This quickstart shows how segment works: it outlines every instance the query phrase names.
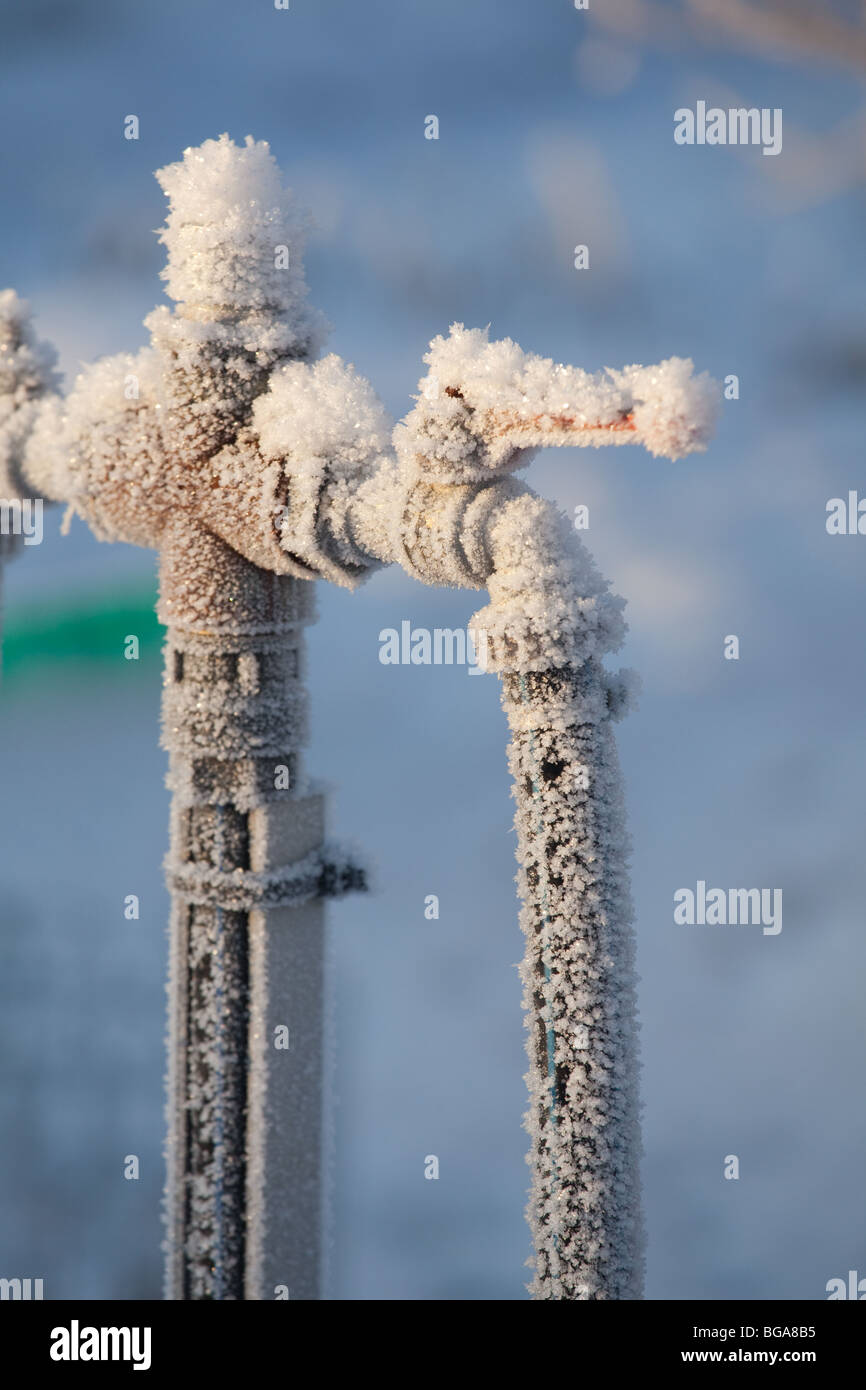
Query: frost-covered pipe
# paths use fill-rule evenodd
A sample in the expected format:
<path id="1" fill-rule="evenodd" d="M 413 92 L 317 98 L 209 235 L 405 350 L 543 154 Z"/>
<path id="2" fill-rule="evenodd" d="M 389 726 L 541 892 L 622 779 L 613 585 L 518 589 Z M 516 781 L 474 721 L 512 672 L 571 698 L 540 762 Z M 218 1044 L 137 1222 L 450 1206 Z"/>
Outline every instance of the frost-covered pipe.
<path id="1" fill-rule="evenodd" d="M 324 799 L 310 787 L 302 764 L 307 727 L 303 629 L 314 618 L 312 585 L 258 568 L 206 531 L 181 521 L 162 539 L 159 614 L 167 629 L 162 741 L 169 752 L 172 820 L 168 878 L 172 894 L 167 1167 L 167 1297 L 174 1299 L 314 1299 L 320 1297 L 323 1208 L 323 896 L 364 886 L 358 871 L 325 848 Z"/>
<path id="2" fill-rule="evenodd" d="M 486 667 L 499 673 L 511 737 L 508 755 L 516 804 L 521 924 L 526 940 L 522 974 L 527 1030 L 531 1186 L 528 1216 L 535 1244 L 533 1298 L 551 1300 L 639 1299 L 644 1265 L 639 1174 L 640 1147 L 634 949 L 623 794 L 611 723 L 626 710 L 633 682 L 626 671 L 614 677 L 601 663 L 624 638 L 623 601 L 612 596 L 572 527 L 558 510 L 508 475 L 542 445 L 640 442 L 652 453 L 677 457 L 706 447 L 719 395 L 707 376 L 693 378 L 691 363 L 673 359 L 654 368 L 635 367 L 596 376 L 525 354 L 512 342 L 489 344 L 486 333 L 455 327 L 448 338 L 434 340 L 415 408 L 394 434 L 399 466 L 386 462 L 357 491 L 348 531 L 382 559 L 398 559 L 412 576 L 429 583 L 489 588 L 490 603 L 470 622 Z"/>
<path id="3" fill-rule="evenodd" d="M 387 446 L 387 423 L 370 387 L 338 358 L 281 368 L 254 406 L 253 423 L 263 455 L 281 463 L 297 510 L 288 510 L 284 532 L 313 569 L 351 585 L 373 564 L 397 562 L 423 583 L 489 588 L 490 604 L 471 620 L 485 664 L 500 675 L 510 729 L 525 956 L 522 971 L 528 1034 L 532 1186 L 528 1213 L 536 1248 L 533 1296 L 540 1299 L 627 1299 L 641 1297 L 643 1237 L 640 1211 L 638 1097 L 634 964 L 623 801 L 611 722 L 626 710 L 632 683 L 627 672 L 614 677 L 601 663 L 624 638 L 623 602 L 611 595 L 575 532 L 558 510 L 511 476 L 540 446 L 638 442 L 654 454 L 675 458 L 705 448 L 719 398 L 714 384 L 681 359 L 594 375 L 523 353 L 512 341 L 490 343 L 485 332 L 455 326 L 448 337 L 434 340 L 415 406 Z"/>
<path id="4" fill-rule="evenodd" d="M 300 255 L 303 227 L 266 145 L 249 141 L 240 149 L 224 137 L 191 151 L 159 176 L 172 204 L 163 238 L 168 248 L 167 288 L 178 306 L 155 310 L 148 320 L 153 344 L 134 356 L 122 354 L 85 369 L 66 398 L 45 398 L 31 408 L 31 358 L 12 342 L 12 367 L 0 381 L 11 484 L 66 503 L 103 539 L 147 546 L 160 552 L 160 616 L 167 630 L 163 730 L 173 799 L 168 876 L 171 896 L 167 1171 L 167 1297 L 182 1299 L 312 1299 L 320 1296 L 323 1206 L 322 1083 L 326 1047 L 323 1008 L 323 898 L 364 886 L 364 874 L 345 853 L 325 843 L 323 799 L 307 784 L 300 753 L 306 737 L 302 631 L 312 617 L 312 567 L 285 546 L 286 478 L 279 465 L 264 458 L 250 426 L 254 403 L 278 367 L 316 354 L 323 325 L 306 304 Z"/>
<path id="5" fill-rule="evenodd" d="M 622 787 L 611 724 L 627 707 L 630 683 L 627 672 L 613 677 L 601 663 L 606 652 L 619 646 L 624 629 L 620 605 L 608 593 L 573 530 L 552 505 L 527 493 L 507 500 L 487 525 L 491 604 L 472 620 L 489 668 L 499 671 L 511 736 L 508 757 L 516 806 L 518 885 L 526 947 L 521 970 L 527 1031 L 531 1184 L 528 1216 L 536 1249 L 532 1297 L 551 1300 L 632 1299 L 641 1297 L 643 1238 L 640 1212 L 638 1078 L 633 936 Z"/>
<path id="6" fill-rule="evenodd" d="M 628 680 L 607 674 L 601 660 L 623 637 L 622 611 L 564 518 L 510 475 L 546 444 L 635 443 L 673 459 L 705 446 L 716 406 L 716 388 L 680 359 L 591 376 L 458 326 L 432 343 L 416 406 L 394 433 L 370 386 L 336 356 L 315 361 L 323 326 L 308 309 L 296 248 L 303 230 L 265 144 L 237 147 L 222 136 L 159 175 L 169 197 L 167 286 L 178 307 L 150 315 L 152 347 L 101 362 L 81 375 L 67 400 L 37 402 L 9 453 L 25 486 L 72 505 L 105 540 L 122 539 L 161 551 L 161 615 L 169 628 L 163 726 L 174 796 L 169 878 L 173 894 L 169 1088 L 168 1295 L 183 1298 L 317 1297 L 321 1198 L 321 896 L 363 883 L 351 860 L 324 848 L 320 803 L 308 794 L 296 755 L 303 737 L 301 669 L 284 665 L 309 617 L 301 581 L 321 576 L 352 589 L 376 567 L 395 561 L 423 582 L 489 589 L 490 603 L 473 621 L 487 665 L 500 674 L 510 729 L 526 954 L 523 969 L 529 1038 L 533 1184 L 529 1211 L 536 1244 L 535 1298 L 592 1299 L 639 1297 L 641 1261 L 633 959 L 622 804 L 610 722 L 627 706 Z M 286 1078 L 267 1051 L 277 975 L 305 1041 L 304 1064 Z M 267 783 L 271 766 L 290 770 L 288 789 Z"/>

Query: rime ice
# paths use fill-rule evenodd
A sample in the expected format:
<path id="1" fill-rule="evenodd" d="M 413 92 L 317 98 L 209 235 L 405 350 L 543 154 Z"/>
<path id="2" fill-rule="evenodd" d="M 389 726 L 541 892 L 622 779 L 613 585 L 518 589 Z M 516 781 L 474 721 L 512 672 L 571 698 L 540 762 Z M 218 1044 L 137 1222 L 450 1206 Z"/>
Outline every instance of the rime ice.
<path id="1" fill-rule="evenodd" d="M 365 885 L 354 855 L 326 842 L 323 801 L 308 782 L 302 760 L 307 718 L 302 636 L 313 615 L 311 579 L 324 578 L 352 589 L 379 566 L 395 562 L 424 583 L 488 589 L 488 601 L 471 623 L 483 636 L 486 667 L 499 675 L 509 728 L 524 959 L 532 1181 L 528 1213 L 536 1248 L 533 1297 L 558 1300 L 638 1298 L 642 1271 L 634 957 L 623 802 L 612 725 L 633 699 L 635 679 L 603 665 L 624 635 L 623 601 L 612 594 L 566 517 L 514 476 L 541 446 L 634 443 L 673 459 L 706 448 L 718 401 L 717 387 L 680 358 L 591 375 L 458 325 L 431 343 L 415 406 L 395 429 L 370 385 L 335 354 L 319 359 L 326 325 L 308 305 L 301 256 L 306 227 L 265 143 L 221 138 L 191 150 L 157 175 L 170 203 L 165 229 L 167 305 L 149 314 L 150 347 L 104 360 L 81 373 L 65 401 L 57 394 L 50 353 L 35 342 L 24 306 L 10 290 L 0 296 L 0 479 L 10 498 L 27 490 L 68 504 L 100 535 L 160 551 L 160 617 L 168 628 L 163 723 L 173 797 L 168 879 L 172 890 L 168 1173 L 168 1292 L 174 1298 L 258 1298 L 275 1283 L 291 1283 L 293 1297 L 317 1297 L 321 1190 L 321 898 Z M 278 1084 L 266 1047 L 276 980 L 307 1048 L 308 1070 Z"/>
<path id="2" fill-rule="evenodd" d="M 285 349 L 292 345 L 297 356 L 313 352 L 324 337 L 325 321 L 306 305 L 307 290 L 300 259 L 309 224 L 308 216 L 299 210 L 290 191 L 282 186 L 280 172 L 266 142 L 256 142 L 248 136 L 243 147 L 236 146 L 225 134 L 218 139 L 184 151 L 183 160 L 158 171 L 157 178 L 170 203 L 165 229 L 159 234 L 168 252 L 168 265 L 161 275 L 170 298 L 187 306 L 188 315 L 202 321 L 224 320 L 228 313 L 243 315 L 260 314 L 272 320 L 267 329 L 258 324 L 261 347 L 270 347 L 278 331 Z M 285 247 L 287 256 L 277 253 Z"/>

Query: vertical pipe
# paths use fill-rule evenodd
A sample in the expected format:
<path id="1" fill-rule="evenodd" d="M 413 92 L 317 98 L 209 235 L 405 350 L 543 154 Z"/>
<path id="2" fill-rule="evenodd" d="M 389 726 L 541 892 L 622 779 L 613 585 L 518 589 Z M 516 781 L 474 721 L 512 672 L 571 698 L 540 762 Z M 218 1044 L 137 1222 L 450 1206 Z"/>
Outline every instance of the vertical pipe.
<path id="1" fill-rule="evenodd" d="M 316 898 L 294 907 L 275 901 L 281 875 L 323 845 L 323 800 L 307 793 L 300 759 L 306 728 L 302 628 L 314 618 L 310 583 L 260 570 L 207 532 L 177 523 L 162 539 L 159 614 L 167 629 L 162 743 L 170 752 L 169 784 L 173 794 L 168 874 L 172 895 L 169 981 L 166 1296 L 173 1299 L 210 1300 L 318 1297 L 321 1217 L 321 1095 L 323 908 Z M 289 1048 L 278 1046 L 274 1029 L 287 1028 Z"/>
<path id="2" fill-rule="evenodd" d="M 251 999 L 250 1030 L 252 1067 L 248 1107 L 248 1188 L 247 1299 L 315 1300 L 322 1296 L 322 1263 L 324 1199 L 323 1124 L 324 959 L 322 950 L 325 906 L 320 898 L 299 906 L 250 913 Z M 286 1046 L 279 1050 L 274 1046 L 275 1029 L 287 1028 Z"/>
<path id="3" fill-rule="evenodd" d="M 544 1300 L 617 1300 L 641 1298 L 643 1253 L 639 1174 L 640 1149 L 634 951 L 623 797 L 608 698 L 608 678 L 600 663 L 591 659 L 578 668 L 505 675 L 502 694 L 512 733 L 509 756 L 516 798 L 521 926 L 527 939 L 522 972 L 527 1030 L 531 1186 L 528 1212 L 536 1249 L 532 1297 Z"/>

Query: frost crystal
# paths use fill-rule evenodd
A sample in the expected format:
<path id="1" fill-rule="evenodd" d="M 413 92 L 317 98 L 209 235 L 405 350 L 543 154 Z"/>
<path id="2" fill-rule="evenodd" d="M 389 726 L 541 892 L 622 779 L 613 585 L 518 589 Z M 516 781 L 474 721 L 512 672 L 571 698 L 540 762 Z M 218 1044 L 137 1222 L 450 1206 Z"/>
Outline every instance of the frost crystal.
<path id="1" fill-rule="evenodd" d="M 267 144 L 247 136 L 244 146 L 238 147 L 226 135 L 185 151 L 182 160 L 159 171 L 157 177 L 171 205 L 161 237 L 168 251 L 168 265 L 161 274 L 170 298 L 187 306 L 189 316 L 201 320 L 223 320 L 231 315 L 265 314 L 280 318 L 286 347 L 290 332 L 299 351 L 308 354 L 316 349 L 324 333 L 324 321 L 306 305 L 307 290 L 302 269 L 302 249 L 310 225 L 308 217 L 299 211 L 289 190 L 282 186 L 280 171 Z"/>
<path id="2" fill-rule="evenodd" d="M 431 464 L 437 475 L 456 481 L 480 478 L 504 467 L 517 467 L 528 461 L 523 451 L 558 442 L 580 445 L 641 443 L 652 454 L 675 459 L 706 447 L 718 408 L 718 389 L 706 374 L 694 378 L 692 361 L 672 358 L 654 367 L 635 366 L 593 374 L 524 352 L 510 339 L 489 343 L 487 330 L 468 330 L 456 323 L 447 338 L 436 337 L 425 359 L 430 369 L 420 388 L 419 407 L 413 414 L 403 448 L 430 456 L 433 441 Z"/>

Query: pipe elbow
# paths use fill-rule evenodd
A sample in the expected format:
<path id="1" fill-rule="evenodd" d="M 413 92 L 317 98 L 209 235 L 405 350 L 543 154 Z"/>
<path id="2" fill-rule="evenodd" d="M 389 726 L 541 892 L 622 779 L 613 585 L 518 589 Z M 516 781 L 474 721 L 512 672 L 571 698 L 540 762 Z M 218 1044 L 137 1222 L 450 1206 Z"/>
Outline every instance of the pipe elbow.
<path id="1" fill-rule="evenodd" d="M 488 513 L 482 545 L 491 562 L 487 585 L 491 602 L 471 620 L 476 648 L 485 651 L 487 667 L 502 674 L 537 672 L 576 667 L 618 649 L 625 636 L 624 600 L 613 594 L 564 513 L 553 503 L 512 482 L 512 493 Z"/>

